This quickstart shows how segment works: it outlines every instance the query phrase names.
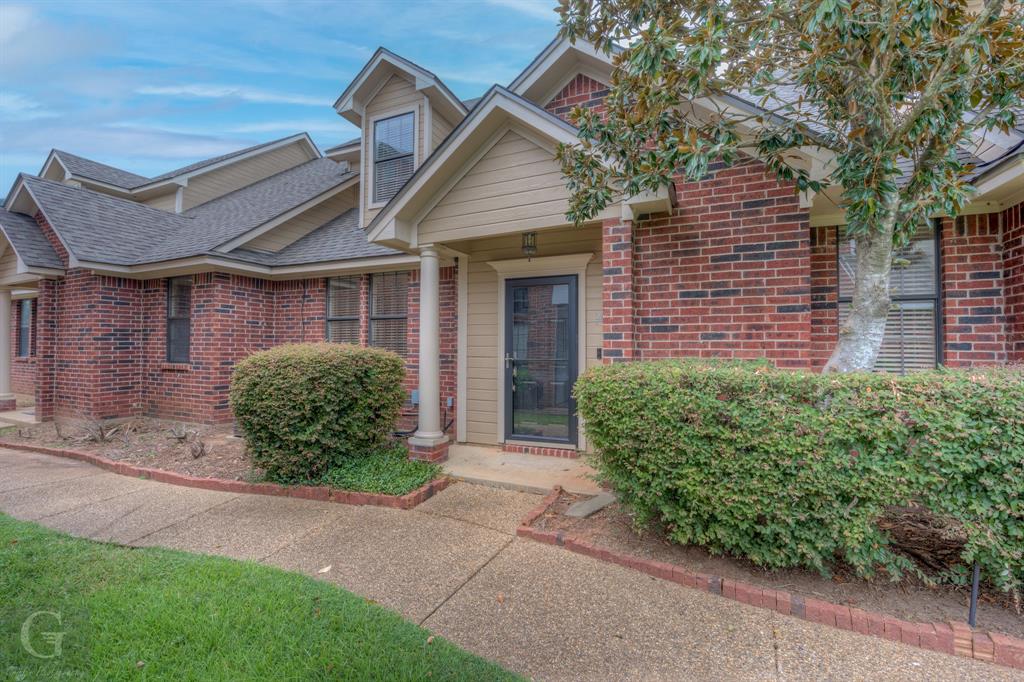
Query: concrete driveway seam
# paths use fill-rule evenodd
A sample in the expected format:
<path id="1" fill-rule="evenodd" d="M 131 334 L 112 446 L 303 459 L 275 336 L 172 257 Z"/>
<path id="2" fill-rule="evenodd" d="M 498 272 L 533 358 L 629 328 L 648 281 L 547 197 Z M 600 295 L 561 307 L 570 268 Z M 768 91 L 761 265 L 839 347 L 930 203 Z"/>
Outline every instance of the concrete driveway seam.
<path id="1" fill-rule="evenodd" d="M 432 610 L 418 624 L 422 626 L 453 597 L 461 591 L 467 585 L 485 568 L 493 561 L 515 541 L 515 536 L 511 537 L 481 565 L 475 570 Z"/>

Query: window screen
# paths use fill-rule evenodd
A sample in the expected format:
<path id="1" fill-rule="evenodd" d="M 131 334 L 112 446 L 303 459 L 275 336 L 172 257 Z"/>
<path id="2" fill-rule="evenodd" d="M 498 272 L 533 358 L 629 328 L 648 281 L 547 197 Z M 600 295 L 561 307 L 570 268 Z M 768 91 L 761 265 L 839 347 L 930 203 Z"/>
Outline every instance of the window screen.
<path id="1" fill-rule="evenodd" d="M 406 351 L 408 272 L 393 272 L 391 273 L 375 273 L 371 277 L 370 344 L 382 348 L 404 355 Z"/>
<path id="2" fill-rule="evenodd" d="M 875 367 L 876 371 L 903 373 L 914 370 L 934 368 L 940 360 L 938 353 L 937 336 L 939 292 L 938 287 L 938 252 L 936 231 L 930 227 L 917 232 L 908 244 L 895 252 L 890 287 L 892 302 L 886 322 L 885 334 Z M 839 292 L 838 321 L 842 325 L 848 317 L 852 298 L 856 263 L 855 242 L 850 238 L 843 238 L 838 245 Z"/>
<path id="3" fill-rule="evenodd" d="M 374 125 L 374 135 L 373 158 L 374 165 L 373 198 L 374 202 L 388 202 L 412 175 L 414 168 L 414 113 L 410 113 L 376 121 Z"/>
<path id="4" fill-rule="evenodd" d="M 190 321 L 192 280 L 191 276 L 168 279 L 167 320 L 167 361 L 174 363 L 186 363 L 190 361 Z"/>
<path id="5" fill-rule="evenodd" d="M 359 344 L 360 328 L 359 318 L 360 298 L 360 276 L 347 276 L 330 279 L 328 285 L 327 340 L 333 342 Z"/>
<path id="6" fill-rule="evenodd" d="M 33 316 L 32 313 L 32 301 L 28 299 L 24 299 L 19 302 L 18 321 L 17 354 L 20 357 L 27 357 L 33 354 L 31 346 L 32 337 L 31 333 Z"/>

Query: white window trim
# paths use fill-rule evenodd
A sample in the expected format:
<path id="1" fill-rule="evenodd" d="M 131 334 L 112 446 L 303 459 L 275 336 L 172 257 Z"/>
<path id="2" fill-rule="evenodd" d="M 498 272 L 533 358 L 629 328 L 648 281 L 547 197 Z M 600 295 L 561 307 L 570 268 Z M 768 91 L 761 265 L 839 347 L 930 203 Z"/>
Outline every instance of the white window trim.
<path id="1" fill-rule="evenodd" d="M 396 117 L 404 114 L 413 113 L 413 156 L 414 162 L 413 171 L 420 166 L 420 153 L 419 114 L 420 103 L 413 105 L 408 105 L 379 113 L 368 119 L 367 134 L 369 143 L 367 156 L 367 182 L 366 208 L 371 210 L 383 208 L 389 201 L 377 202 L 373 201 L 374 193 L 375 159 L 374 146 L 375 125 L 377 121 Z"/>
<path id="2" fill-rule="evenodd" d="M 497 442 L 514 444 L 520 442 L 505 439 L 505 369 L 504 365 L 505 313 L 505 302 L 506 280 L 527 277 L 539 277 L 577 275 L 578 321 L 577 326 L 578 346 L 577 375 L 574 380 L 585 370 L 587 362 L 586 344 L 587 340 L 586 313 L 587 267 L 594 257 L 593 253 L 578 254 L 493 261 L 487 262 L 498 274 L 498 308 L 499 332 L 497 348 L 496 367 L 498 374 L 497 415 Z M 586 451 L 587 447 L 584 422 L 577 416 L 577 442 L 574 447 L 580 451 Z M 544 444 L 531 441 L 528 445 L 544 447 Z M 547 447 L 565 447 L 565 445 L 550 445 Z"/>

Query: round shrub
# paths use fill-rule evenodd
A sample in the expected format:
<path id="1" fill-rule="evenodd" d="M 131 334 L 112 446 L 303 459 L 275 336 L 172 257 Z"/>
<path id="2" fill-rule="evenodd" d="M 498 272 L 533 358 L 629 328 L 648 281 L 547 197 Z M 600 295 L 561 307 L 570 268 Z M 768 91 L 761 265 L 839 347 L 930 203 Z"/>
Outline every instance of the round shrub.
<path id="1" fill-rule="evenodd" d="M 575 391 L 588 436 L 598 453 L 598 469 L 642 522 L 660 523 L 673 541 L 743 556 L 765 567 L 810 567 L 827 574 L 838 557 L 866 577 L 883 567 L 894 579 L 905 571 L 959 582 L 972 562 L 979 561 L 987 578 L 1006 590 L 1018 590 L 1024 578 L 1024 373 L 1019 369 L 957 371 L 939 370 L 899 376 L 866 373 L 821 375 L 749 366 L 737 362 L 655 361 L 593 367 L 578 381 Z M 918 505 L 961 526 L 966 540 L 961 564 L 943 575 L 931 576 L 893 547 L 877 521 L 889 507 Z"/>
<path id="2" fill-rule="evenodd" d="M 398 355 L 386 351 L 343 344 L 287 344 L 251 355 L 237 364 L 232 377 L 230 392 L 231 405 L 255 465 L 264 469 L 269 479 L 284 483 L 296 483 L 318 479 L 350 458 L 370 454 L 385 446 L 393 431 L 405 394 L 403 389 L 404 363 Z"/>

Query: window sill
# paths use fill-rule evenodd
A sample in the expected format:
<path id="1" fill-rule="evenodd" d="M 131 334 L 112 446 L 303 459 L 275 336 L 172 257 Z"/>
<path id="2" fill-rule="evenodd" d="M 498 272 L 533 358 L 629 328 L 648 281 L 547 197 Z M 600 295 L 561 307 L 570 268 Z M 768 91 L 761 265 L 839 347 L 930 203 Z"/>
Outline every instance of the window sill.
<path id="1" fill-rule="evenodd" d="M 192 365 L 189 363 L 179 363 L 163 362 L 160 367 L 160 371 L 173 372 L 188 372 L 192 371 Z"/>
<path id="2" fill-rule="evenodd" d="M 36 356 L 16 356 L 13 358 L 15 363 L 28 364 L 35 364 L 36 360 Z"/>

